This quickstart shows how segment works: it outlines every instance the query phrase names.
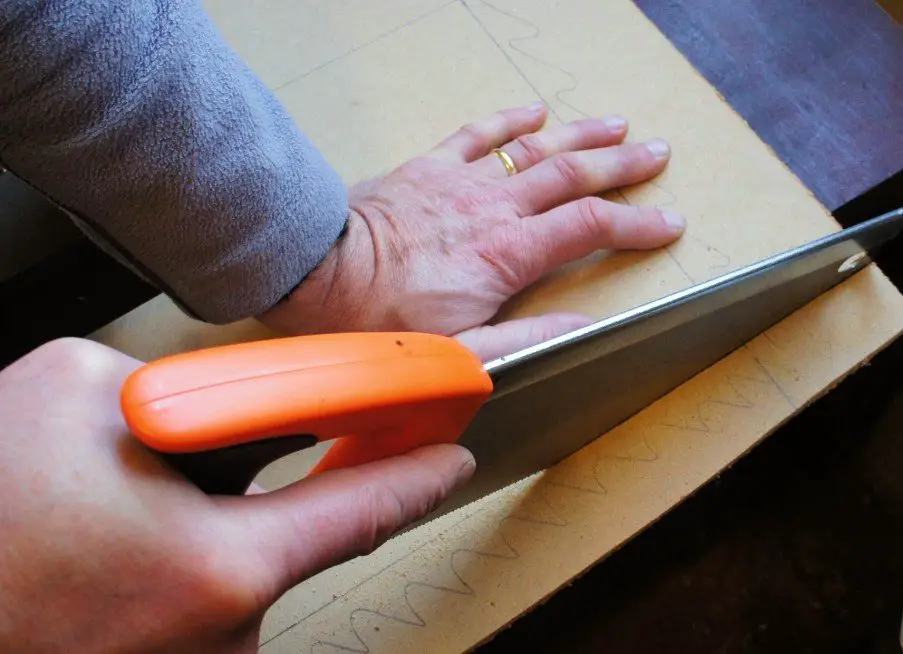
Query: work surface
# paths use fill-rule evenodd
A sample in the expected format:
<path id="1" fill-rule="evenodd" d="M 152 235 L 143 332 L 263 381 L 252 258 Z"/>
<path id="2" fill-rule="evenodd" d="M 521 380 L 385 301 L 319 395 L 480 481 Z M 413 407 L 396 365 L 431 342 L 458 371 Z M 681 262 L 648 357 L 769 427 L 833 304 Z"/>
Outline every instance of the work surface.
<path id="1" fill-rule="evenodd" d="M 820 644 L 822 651 L 848 651 L 861 643 L 879 642 L 871 651 L 892 651 L 889 627 L 899 622 L 902 588 L 900 574 L 900 493 L 894 465 L 902 463 L 899 449 L 868 426 L 883 419 L 891 430 L 896 423 L 882 409 L 893 395 L 894 347 L 873 366 L 782 431 L 714 485 L 594 571 L 486 647 L 488 652 L 514 647 L 528 651 L 655 651 L 662 649 L 692 651 L 802 651 Z M 821 158 L 805 149 L 783 148 L 764 120 L 758 130 L 821 199 L 833 207 L 826 194 L 843 185 L 837 180 L 821 187 L 810 180 Z M 893 169 L 889 145 L 899 132 L 877 130 L 868 147 L 886 156 L 862 155 L 862 160 L 884 161 L 882 170 L 860 166 L 859 184 L 869 186 Z M 718 8 L 696 6 L 708 19 L 689 13 L 696 28 L 715 18 Z M 819 429 L 808 438 L 793 433 L 806 423 Z M 858 195 L 851 182 L 838 198 Z M 711 34 L 704 48 L 712 58 L 715 39 Z M 672 15 L 666 33 L 681 22 Z M 691 3 L 669 3 L 672 12 Z M 701 44 L 700 38 L 687 38 L 685 45 Z M 736 45 L 736 40 L 727 39 L 724 52 Z M 756 3 L 761 21 L 765 3 Z M 804 116 L 796 115 L 797 124 L 805 126 Z M 772 128 L 788 124 L 773 120 Z M 834 19 L 824 16 L 821 27 Z M 837 129 L 827 130 L 836 141 Z M 655 19 L 655 7 L 646 7 Z"/>

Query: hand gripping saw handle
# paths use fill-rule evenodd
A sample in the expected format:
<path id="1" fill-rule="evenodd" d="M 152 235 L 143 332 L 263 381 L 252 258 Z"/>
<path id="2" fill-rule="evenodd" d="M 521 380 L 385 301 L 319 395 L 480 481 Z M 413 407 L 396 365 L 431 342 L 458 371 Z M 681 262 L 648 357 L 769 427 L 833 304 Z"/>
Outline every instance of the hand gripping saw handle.
<path id="1" fill-rule="evenodd" d="M 160 454 L 203 491 L 213 494 L 243 494 L 256 475 L 272 461 L 325 440 L 334 442 L 310 474 L 356 465 L 404 453 L 423 445 L 455 442 L 493 391 L 493 382 L 477 357 L 453 338 L 417 333 L 350 333 L 285 338 L 218 347 L 166 357 L 142 366 L 128 378 L 122 389 L 121 406 L 126 422 L 135 437 Z"/>

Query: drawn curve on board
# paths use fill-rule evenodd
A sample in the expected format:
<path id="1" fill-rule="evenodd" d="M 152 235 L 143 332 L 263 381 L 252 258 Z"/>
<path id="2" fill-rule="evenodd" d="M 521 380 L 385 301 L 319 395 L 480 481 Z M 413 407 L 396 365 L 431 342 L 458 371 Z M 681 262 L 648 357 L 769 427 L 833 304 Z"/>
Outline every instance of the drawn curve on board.
<path id="1" fill-rule="evenodd" d="M 678 422 L 664 422 L 656 423 L 661 426 L 686 431 L 709 434 L 714 433 L 713 424 L 715 419 L 710 413 L 719 407 L 726 407 L 745 410 L 751 410 L 757 407 L 750 392 L 744 392 L 741 387 L 750 385 L 767 386 L 771 387 L 778 391 L 794 410 L 797 407 L 788 393 L 777 381 L 757 357 L 753 356 L 754 361 L 765 377 L 759 377 L 743 374 L 728 374 L 724 379 L 733 397 L 723 397 L 709 398 L 696 404 L 692 413 L 688 418 Z M 744 345 L 743 349 L 750 350 Z"/>
<path id="2" fill-rule="evenodd" d="M 548 494 L 554 489 L 577 494 L 603 496 L 608 494 L 600 469 L 608 462 L 648 465 L 659 460 L 659 453 L 644 435 L 639 446 L 621 454 L 597 453 L 593 456 L 588 475 L 580 469 L 584 462 L 573 458 L 571 467 L 559 470 L 562 476 L 571 476 L 569 481 L 554 478 L 555 471 L 547 471 L 527 497 L 539 497 L 541 511 L 520 505 L 498 519 L 490 532 L 501 546 L 493 550 L 487 547 L 460 546 L 451 549 L 440 557 L 434 569 L 446 568 L 452 583 L 438 583 L 417 579 L 405 582 L 402 588 L 402 603 L 407 615 L 392 613 L 362 606 L 349 611 L 346 626 L 350 645 L 320 638 L 308 647 L 309 654 L 328 652 L 349 652 L 353 654 L 369 654 L 373 651 L 368 642 L 366 633 L 362 633 L 355 622 L 360 616 L 369 615 L 401 626 L 421 628 L 428 626 L 423 609 L 418 610 L 416 598 L 412 597 L 412 591 L 423 589 L 455 596 L 477 598 L 478 594 L 462 568 L 461 559 L 469 557 L 515 562 L 521 558 L 522 552 L 505 530 L 506 524 L 515 522 L 553 530 L 566 529 L 572 524 L 554 505 Z M 723 378 L 729 389 L 727 396 L 709 398 L 697 403 L 689 419 L 674 423 L 662 422 L 653 424 L 670 429 L 710 434 L 717 432 L 707 411 L 717 407 L 746 411 L 753 410 L 757 405 L 754 395 L 742 388 L 750 384 L 775 388 L 793 410 L 797 408 L 791 396 L 775 378 L 760 358 L 746 344 L 742 348 L 748 350 L 763 376 L 731 374 Z M 447 537 L 449 532 L 485 514 L 487 507 L 479 509 L 391 563 L 358 586 L 371 582 L 413 554 Z M 301 626 L 311 618 L 311 614 L 289 626 L 264 644 L 271 643 L 283 635 Z M 335 597 L 324 608 L 351 594 L 353 590 Z M 784 349 L 768 335 L 766 341 L 779 351 Z M 588 484 L 573 483 L 574 476 Z"/>
<path id="3" fill-rule="evenodd" d="M 368 636 L 355 624 L 361 616 L 370 616 L 402 626 L 422 628 L 429 625 L 422 610 L 418 610 L 412 591 L 421 589 L 463 597 L 478 597 L 476 590 L 468 580 L 461 561 L 465 558 L 479 558 L 514 562 L 521 558 L 522 553 L 513 538 L 506 533 L 505 526 L 510 523 L 530 524 L 541 528 L 561 529 L 569 527 L 571 523 L 554 505 L 549 496 L 551 489 L 605 496 L 607 490 L 597 472 L 604 461 L 612 461 L 648 464 L 658 460 L 658 453 L 644 436 L 642 440 L 642 453 L 604 454 L 595 456 L 592 465 L 593 487 L 580 486 L 551 479 L 544 478 L 535 486 L 545 517 L 530 515 L 530 511 L 521 506 L 499 519 L 492 533 L 500 544 L 498 548 L 464 546 L 454 548 L 442 557 L 451 576 L 451 583 L 438 583 L 415 579 L 405 583 L 402 589 L 402 605 L 405 613 L 391 612 L 365 607 L 356 607 L 349 612 L 346 627 L 347 640 L 344 644 L 336 639 L 319 639 L 311 643 L 308 650 L 311 654 L 326 652 L 348 652 L 354 654 L 370 654 L 373 650 L 368 642 Z M 271 643 L 288 632 L 303 625 L 311 616 L 307 616 L 265 643 Z M 421 550 L 443 538 L 448 532 L 443 532 L 414 550 Z M 400 558 L 369 580 L 374 579 L 400 561 Z M 470 516 L 468 520 L 484 514 L 481 509 Z M 334 602 L 345 595 L 334 597 Z"/>
<path id="4" fill-rule="evenodd" d="M 570 86 L 557 90 L 554 97 L 562 104 L 581 116 L 588 118 L 588 114 L 563 98 L 563 94 L 570 93 L 576 90 L 578 86 L 578 79 L 573 73 L 558 65 L 531 53 L 519 45 L 530 41 L 536 41 L 541 34 L 539 27 L 533 22 L 502 9 L 489 0 L 478 0 L 479 4 L 498 14 L 523 25 L 531 31 L 527 35 L 511 37 L 507 40 L 509 47 L 524 57 L 553 70 L 570 79 Z M 561 120 L 554 108 L 549 107 L 553 114 Z"/>
<path id="5" fill-rule="evenodd" d="M 542 32 L 537 24 L 528 19 L 502 9 L 491 0 L 476 0 L 479 4 L 493 12 L 519 24 L 528 29 L 530 33 L 507 38 L 507 43 L 510 48 L 522 56 L 559 73 L 570 80 L 570 85 L 555 91 L 554 96 L 556 100 L 579 115 L 585 117 L 591 116 L 572 102 L 564 98 L 564 94 L 571 94 L 579 88 L 579 80 L 575 74 L 561 65 L 554 63 L 531 52 L 525 45 L 529 42 L 538 42 Z M 717 247 L 694 235 L 687 233 L 681 238 L 690 239 L 716 259 L 717 263 L 710 262 L 709 266 L 712 271 L 730 268 L 732 258 Z M 656 179 L 647 181 L 641 186 L 655 188 L 664 197 L 654 203 L 657 208 L 667 207 L 676 204 L 678 199 L 674 192 Z M 666 250 L 669 256 L 675 263 L 689 282 L 694 283 L 698 281 L 688 270 L 674 251 L 674 246 L 666 246 Z M 624 189 L 615 189 L 615 193 L 624 205 L 635 206 L 628 196 L 631 191 Z M 553 106 L 548 108 L 557 119 L 562 120 Z M 490 28 L 482 23 L 482 28 L 491 34 Z M 471 12 L 475 20 L 481 22 L 479 16 Z M 529 79 L 525 72 L 518 70 L 525 79 Z M 467 0 L 461 0 L 466 4 Z"/>
<path id="6" fill-rule="evenodd" d="M 468 582 L 459 562 L 464 557 L 473 557 L 514 562 L 522 557 L 521 551 L 505 532 L 504 527 L 506 523 L 515 522 L 559 529 L 569 526 L 569 522 L 553 505 L 548 496 L 547 487 L 557 487 L 579 492 L 599 493 L 595 490 L 556 482 L 540 483 L 537 488 L 542 503 L 550 512 L 552 517 L 541 518 L 523 514 L 513 513 L 502 517 L 492 533 L 497 536 L 501 546 L 500 551 L 492 551 L 487 548 L 465 547 L 454 548 L 444 557 L 455 586 L 418 580 L 406 582 L 402 589 L 402 603 L 409 615 L 400 615 L 364 607 L 356 607 L 349 613 L 346 633 L 351 644 L 345 644 L 331 640 L 318 639 L 309 646 L 309 653 L 326 651 L 368 654 L 372 651 L 365 637 L 354 622 L 358 616 L 367 615 L 408 627 L 424 627 L 428 624 L 421 611 L 416 608 L 410 593 L 416 589 L 424 589 L 458 596 L 477 597 L 477 593 L 472 584 Z M 440 535 L 417 548 L 421 549 L 440 539 Z M 280 635 L 303 624 L 305 619 L 298 622 Z"/>
<path id="7" fill-rule="evenodd" d="M 650 464 L 658 461 L 659 453 L 644 435 L 641 447 L 622 454 L 596 454 L 591 465 L 591 475 L 583 477 L 593 482 L 589 487 L 546 477 L 541 478 L 533 490 L 541 503 L 542 517 L 520 505 L 498 520 L 492 534 L 500 545 L 496 548 L 467 546 L 456 547 L 441 556 L 434 569 L 445 568 L 450 576 L 451 583 L 438 583 L 416 578 L 404 583 L 401 596 L 404 613 L 392 613 L 363 606 L 356 607 L 348 613 L 345 632 L 349 638 L 344 645 L 336 639 L 319 639 L 310 644 L 308 653 L 345 652 L 356 654 L 370 654 L 373 650 L 368 643 L 368 636 L 355 624 L 359 618 L 366 615 L 409 628 L 425 628 L 428 623 L 411 592 L 422 589 L 462 597 L 478 597 L 476 589 L 468 579 L 462 561 L 466 558 L 479 558 L 515 562 L 523 556 L 515 540 L 506 533 L 506 525 L 512 523 L 530 524 L 542 529 L 567 529 L 571 523 L 554 505 L 548 494 L 554 488 L 570 493 L 604 495 L 608 492 L 599 473 L 605 461 L 627 462 L 633 464 Z M 741 385 L 752 384 L 774 387 L 792 408 L 796 408 L 790 397 L 759 359 L 753 356 L 763 376 L 729 375 L 725 378 L 733 396 L 706 399 L 697 404 L 693 418 L 682 423 L 657 423 L 660 427 L 713 434 L 712 419 L 705 416 L 706 407 L 721 406 L 729 409 L 750 410 L 757 405 L 752 393 L 745 392 Z M 448 536 L 447 530 L 422 544 L 365 581 L 373 581 L 414 552 L 422 550 Z M 266 642 L 271 643 L 283 635 L 301 626 L 313 616 L 309 614 Z M 454 529 L 486 513 L 481 509 L 448 528 Z M 349 594 L 335 596 L 331 604 Z M 574 465 L 579 468 L 580 462 L 575 460 Z"/>
<path id="8" fill-rule="evenodd" d="M 350 644 L 344 644 L 331 640 L 318 639 L 307 649 L 311 653 L 327 651 L 367 654 L 372 651 L 366 640 L 366 634 L 362 634 L 355 623 L 355 617 L 368 615 L 409 627 L 425 627 L 428 623 L 410 595 L 412 590 L 423 589 L 460 596 L 476 597 L 477 593 L 458 563 L 463 556 L 513 561 L 521 558 L 522 552 L 504 530 L 507 523 L 529 524 L 542 528 L 560 529 L 569 527 L 571 523 L 555 506 L 548 495 L 554 489 L 580 494 L 603 496 L 609 493 L 599 472 L 605 461 L 610 461 L 649 464 L 658 460 L 658 451 L 643 436 L 641 451 L 632 450 L 624 454 L 597 454 L 591 461 L 589 474 L 580 474 L 580 461 L 573 462 L 580 479 L 588 483 L 583 484 L 559 480 L 549 476 L 542 477 L 527 498 L 539 497 L 539 507 L 516 506 L 510 513 L 499 518 L 491 531 L 502 547 L 492 552 L 488 548 L 458 547 L 452 549 L 443 558 L 454 585 L 417 580 L 407 581 L 402 588 L 402 600 L 408 616 L 400 615 L 365 607 L 356 607 L 349 612 L 347 625 Z M 448 532 L 485 514 L 485 508 L 475 512 L 393 562 L 363 582 L 372 581 L 414 553 L 424 549 L 447 536 Z M 262 647 L 272 643 L 302 625 L 314 616 L 318 611 L 293 623 L 262 643 Z M 322 610 L 355 591 L 335 596 Z"/>

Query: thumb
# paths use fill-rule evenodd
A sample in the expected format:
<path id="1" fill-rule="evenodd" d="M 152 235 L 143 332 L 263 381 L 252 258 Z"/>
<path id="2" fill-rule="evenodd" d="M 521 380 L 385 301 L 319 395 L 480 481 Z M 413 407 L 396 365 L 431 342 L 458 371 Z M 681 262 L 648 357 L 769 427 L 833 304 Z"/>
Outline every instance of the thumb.
<path id="1" fill-rule="evenodd" d="M 552 313 L 540 316 L 513 320 L 494 325 L 482 326 L 459 333 L 455 338 L 485 361 L 509 354 L 564 334 L 568 332 L 591 324 L 594 320 L 586 315 L 566 313 Z"/>
<path id="2" fill-rule="evenodd" d="M 406 454 L 348 469 L 329 471 L 300 481 L 271 493 L 226 499 L 241 531 L 252 538 L 252 547 L 263 564 L 264 584 L 275 592 L 273 600 L 298 583 L 325 569 L 374 550 L 397 531 L 425 516 L 438 506 L 452 490 L 469 480 L 475 468 L 475 462 L 468 450 L 456 445 L 439 445 L 420 448 Z"/>

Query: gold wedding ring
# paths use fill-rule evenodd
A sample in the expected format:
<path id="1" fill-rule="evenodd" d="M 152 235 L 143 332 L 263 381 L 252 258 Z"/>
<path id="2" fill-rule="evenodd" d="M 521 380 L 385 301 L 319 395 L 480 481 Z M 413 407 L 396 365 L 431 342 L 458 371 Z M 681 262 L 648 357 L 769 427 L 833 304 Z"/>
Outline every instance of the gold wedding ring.
<path id="1" fill-rule="evenodd" d="M 501 161 L 505 169 L 508 176 L 514 176 L 518 171 L 511 157 L 501 149 L 497 148 L 492 151 Z"/>

